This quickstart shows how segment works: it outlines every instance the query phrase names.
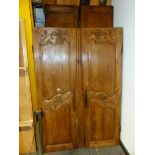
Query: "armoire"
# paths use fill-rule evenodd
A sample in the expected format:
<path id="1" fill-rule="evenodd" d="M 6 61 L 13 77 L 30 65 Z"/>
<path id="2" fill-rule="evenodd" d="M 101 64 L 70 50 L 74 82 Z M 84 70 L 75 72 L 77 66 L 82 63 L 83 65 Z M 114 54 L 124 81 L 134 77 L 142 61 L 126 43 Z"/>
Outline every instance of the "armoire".
<path id="1" fill-rule="evenodd" d="M 120 136 L 120 113 L 121 107 L 122 73 L 122 28 L 113 28 L 112 18 L 112 6 L 86 6 L 82 6 L 79 10 L 74 6 L 65 6 L 67 11 L 61 6 L 51 6 L 45 7 L 46 25 L 49 27 L 41 28 L 34 28 L 33 33 L 33 46 L 35 67 L 37 94 L 38 107 L 42 112 L 42 135 L 43 151 L 47 152 L 78 148 L 85 148 L 111 146 L 119 144 Z M 65 24 L 60 20 L 60 26 L 56 19 L 62 19 L 60 12 L 62 13 L 65 19 L 69 18 L 71 24 L 66 24 L 67 20 L 65 20 Z M 70 19 L 68 14 L 65 16 L 64 12 L 69 12 L 76 14 Z M 98 21 L 96 23 L 89 20 L 92 17 Z M 101 17 L 105 17 L 105 20 L 109 18 L 109 22 L 103 21 Z M 89 11 L 93 14 L 90 18 L 90 13 L 84 13 Z M 59 13 L 55 14 L 56 9 Z M 51 19 L 55 19 L 53 23 Z"/>

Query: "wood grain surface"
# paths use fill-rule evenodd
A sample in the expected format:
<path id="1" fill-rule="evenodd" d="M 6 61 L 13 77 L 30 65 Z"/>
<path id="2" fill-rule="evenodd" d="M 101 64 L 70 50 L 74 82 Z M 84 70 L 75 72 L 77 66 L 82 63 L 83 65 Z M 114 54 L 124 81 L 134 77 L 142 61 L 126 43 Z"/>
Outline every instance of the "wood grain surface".
<path id="1" fill-rule="evenodd" d="M 34 38 L 34 46 L 35 66 L 37 81 L 38 99 L 38 103 L 43 112 L 43 128 L 44 150 L 47 151 L 51 151 L 65 149 L 70 149 L 77 146 L 77 126 L 76 121 L 77 123 L 76 112 L 75 92 L 76 82 L 76 52 L 77 48 L 76 37 L 76 29 L 70 29 L 48 28 L 46 29 L 35 29 L 33 34 Z"/>
<path id="2" fill-rule="evenodd" d="M 106 29 L 82 29 L 82 34 L 81 41 L 82 47 L 81 52 L 82 50 L 83 74 L 83 90 L 85 93 L 84 98 L 85 96 L 85 115 L 84 113 L 85 119 L 85 143 L 87 147 L 95 147 L 104 146 L 115 145 L 119 143 L 120 124 L 120 110 L 121 88 L 121 62 L 122 56 L 121 58 L 122 38 L 122 29 L 104 28 Z"/>
<path id="3" fill-rule="evenodd" d="M 111 6 L 81 6 L 81 9 L 80 24 L 81 22 L 80 27 L 83 28 L 98 28 L 109 27 L 113 27 L 113 7 Z"/>
<path id="4" fill-rule="evenodd" d="M 45 23 L 46 27 L 57 27 L 68 28 L 66 27 L 71 28 L 76 28 L 78 25 L 78 7 L 74 6 L 65 6 L 61 5 L 61 6 L 56 5 L 58 6 L 50 5 L 44 5 L 45 19 Z"/>
<path id="5" fill-rule="evenodd" d="M 72 28 L 35 28 L 33 33 L 34 53 L 37 89 L 38 105 L 43 111 L 43 135 L 44 151 L 47 152 L 58 150 L 70 149 L 80 147 L 96 147 L 109 146 L 119 144 L 120 124 L 120 114 L 121 92 L 121 76 L 122 68 L 121 70 L 122 54 L 122 28 L 84 28 L 80 29 Z"/>

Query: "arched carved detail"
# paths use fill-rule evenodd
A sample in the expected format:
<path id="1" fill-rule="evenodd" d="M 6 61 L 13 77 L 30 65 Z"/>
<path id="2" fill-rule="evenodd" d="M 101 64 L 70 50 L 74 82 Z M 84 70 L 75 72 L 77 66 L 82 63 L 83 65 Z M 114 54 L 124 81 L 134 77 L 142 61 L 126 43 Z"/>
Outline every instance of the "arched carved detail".
<path id="1" fill-rule="evenodd" d="M 115 108 L 115 104 L 111 104 L 111 101 L 114 101 L 116 96 L 115 95 L 111 96 L 110 96 L 107 94 L 103 92 L 99 92 L 89 91 L 87 93 L 88 102 L 96 102 L 100 104 L 102 106 L 108 106 L 112 108 Z"/>
<path id="2" fill-rule="evenodd" d="M 55 95 L 52 99 L 48 100 L 44 100 L 43 102 L 44 104 L 44 108 L 46 113 L 52 111 L 58 110 L 60 108 L 64 105 L 68 103 L 71 103 L 72 101 L 72 97 L 73 99 L 72 93 L 69 91 L 67 92 L 63 94 L 64 93 L 59 93 Z"/>
<path id="3" fill-rule="evenodd" d="M 48 45 L 49 44 L 54 46 L 58 45 L 62 45 L 66 42 L 68 42 L 69 44 L 70 40 L 70 39 L 67 31 L 65 30 L 59 30 L 61 29 L 50 32 L 46 30 L 40 32 L 39 44 L 42 46 Z"/>
<path id="4" fill-rule="evenodd" d="M 105 31 L 97 29 L 98 30 L 92 30 L 89 35 L 90 35 L 89 40 L 94 43 L 97 44 L 103 44 L 105 42 L 116 43 L 117 38 L 116 37 L 116 32 L 113 30 L 106 31 L 108 30 Z"/>

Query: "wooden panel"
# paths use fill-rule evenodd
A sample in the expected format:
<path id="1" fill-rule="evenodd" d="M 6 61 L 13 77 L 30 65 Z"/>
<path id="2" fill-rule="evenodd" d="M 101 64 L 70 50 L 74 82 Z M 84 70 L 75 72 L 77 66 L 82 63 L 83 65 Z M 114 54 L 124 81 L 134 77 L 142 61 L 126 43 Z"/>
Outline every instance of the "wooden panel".
<path id="1" fill-rule="evenodd" d="M 19 66 L 22 67 L 24 66 L 23 54 L 23 50 L 21 36 L 21 31 L 19 29 Z M 20 28 L 20 25 L 19 26 Z"/>
<path id="2" fill-rule="evenodd" d="M 24 19 L 22 18 L 20 18 L 19 27 L 19 66 L 22 67 L 27 67 L 28 66 L 27 53 L 26 41 L 25 28 Z"/>
<path id="3" fill-rule="evenodd" d="M 32 128 L 33 126 L 33 120 L 29 120 L 27 121 L 20 121 L 19 124 L 19 128 Z"/>
<path id="4" fill-rule="evenodd" d="M 31 96 L 30 85 L 29 76 L 27 68 L 28 67 L 27 52 L 26 43 L 25 32 L 24 19 L 21 18 L 20 21 L 19 28 L 19 60 L 20 64 L 19 71 L 19 103 L 19 119 L 20 121 L 24 121 L 31 120 L 32 118 L 32 109 Z"/>
<path id="5" fill-rule="evenodd" d="M 32 108 L 31 94 L 30 87 L 30 83 L 28 71 L 27 49 L 26 43 L 25 32 L 24 19 L 21 18 L 20 20 L 19 29 L 19 64 L 20 65 L 19 70 L 19 126 L 20 130 L 19 135 L 19 149 L 20 153 L 29 153 L 30 151 L 34 152 L 36 151 L 35 146 L 34 133 L 33 123 Z M 26 128 L 28 129 L 26 130 L 22 130 Z M 33 140 L 33 144 L 32 144 L 32 140 Z M 31 144 L 32 146 L 32 148 L 31 149 Z"/>
<path id="6" fill-rule="evenodd" d="M 102 29 L 82 29 L 82 37 L 81 41 L 82 45 L 82 50 L 83 72 L 83 85 L 85 93 L 85 117 L 86 115 L 85 122 L 85 139 L 87 147 L 96 147 L 114 145 L 119 143 L 120 117 L 120 110 L 121 88 L 121 61 L 122 33 L 122 29 L 115 29 L 106 28 Z"/>
<path id="7" fill-rule="evenodd" d="M 80 2 L 80 0 L 43 0 L 43 4 L 47 4 L 58 5 L 74 5 L 79 6 Z M 100 5 L 100 0 L 90 0 L 90 5 Z M 112 1 L 111 3 L 111 0 L 107 0 L 106 5 L 111 5 Z"/>
<path id="8" fill-rule="evenodd" d="M 80 0 L 43 0 L 43 4 L 47 4 L 58 5 L 74 5 L 79 6 Z"/>
<path id="9" fill-rule="evenodd" d="M 30 129 L 26 129 L 25 131 L 25 129 L 20 131 L 19 134 L 19 143 L 20 141 L 19 146 L 19 153 L 23 154 L 26 153 L 35 152 L 36 148 L 35 148 L 34 129 L 32 128 Z"/>
<path id="10" fill-rule="evenodd" d="M 96 28 L 108 27 L 112 27 L 113 25 L 113 7 L 111 6 L 82 6 L 81 9 L 81 27 Z"/>
<path id="11" fill-rule="evenodd" d="M 26 70 L 20 70 L 19 75 L 19 121 L 24 121 L 31 120 L 32 118 L 32 110 L 31 95 L 30 89 L 29 76 L 27 72 L 24 71 Z"/>
<path id="12" fill-rule="evenodd" d="M 44 6 L 45 14 L 45 23 L 46 27 L 54 27 L 73 28 L 79 26 L 77 25 L 78 23 L 78 7 L 74 6 L 52 6 L 46 5 Z"/>
<path id="13" fill-rule="evenodd" d="M 77 47 L 76 38 L 76 29 L 50 28 L 45 28 L 43 29 L 35 29 L 33 34 L 34 38 L 34 51 L 35 65 L 37 85 L 38 106 L 42 109 L 43 113 L 43 135 L 44 151 L 46 152 L 58 150 L 69 149 L 76 147 L 77 143 L 76 111 L 75 93 L 76 81 L 76 51 Z"/>

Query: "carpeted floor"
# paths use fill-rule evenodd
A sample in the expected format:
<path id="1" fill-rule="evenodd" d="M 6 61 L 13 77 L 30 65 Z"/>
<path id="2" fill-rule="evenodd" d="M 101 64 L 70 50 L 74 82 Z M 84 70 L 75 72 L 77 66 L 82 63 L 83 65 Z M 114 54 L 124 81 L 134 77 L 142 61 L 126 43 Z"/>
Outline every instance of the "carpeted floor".
<path id="1" fill-rule="evenodd" d="M 95 149 L 79 149 L 66 151 L 58 152 L 46 153 L 43 155 L 126 155 L 121 147 L 122 146 L 115 146 L 113 147 L 107 147 Z M 19 154 L 22 155 L 37 155 L 37 152 L 36 154 L 34 153 L 32 154 Z"/>

